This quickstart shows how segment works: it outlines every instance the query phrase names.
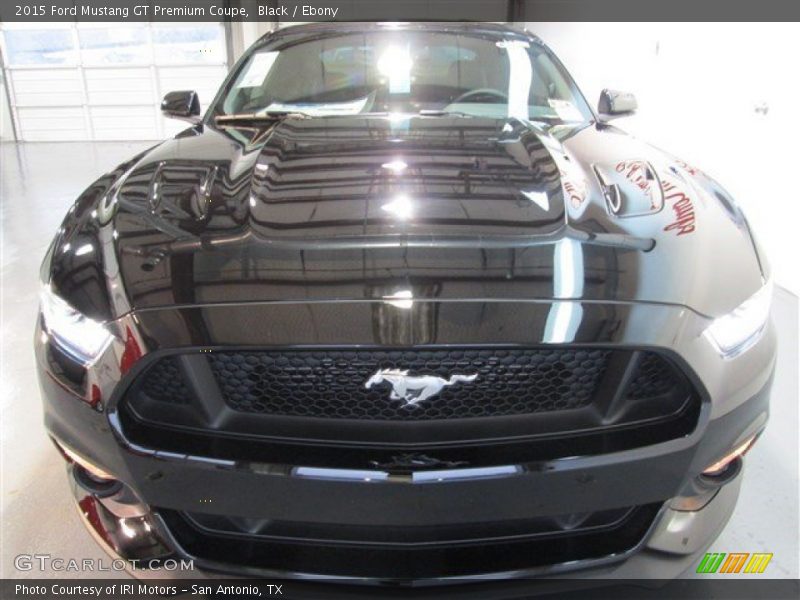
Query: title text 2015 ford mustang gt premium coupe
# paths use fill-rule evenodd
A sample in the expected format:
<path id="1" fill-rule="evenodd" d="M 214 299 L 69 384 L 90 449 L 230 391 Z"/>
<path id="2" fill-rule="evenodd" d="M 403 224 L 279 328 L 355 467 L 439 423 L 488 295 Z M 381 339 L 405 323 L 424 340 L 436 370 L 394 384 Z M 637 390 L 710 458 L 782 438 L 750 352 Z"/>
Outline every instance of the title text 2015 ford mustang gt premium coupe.
<path id="1" fill-rule="evenodd" d="M 48 431 L 68 462 L 69 477 L 85 523 L 108 552 L 147 565 L 166 557 L 194 558 L 195 567 L 234 574 L 333 577 L 423 583 L 487 576 L 675 576 L 690 566 L 720 532 L 733 510 L 742 478 L 742 457 L 765 427 L 776 346 L 770 319 L 770 270 L 740 210 L 727 193 L 702 171 L 629 136 L 608 122 L 635 109 L 632 95 L 605 90 L 595 115 L 557 59 L 536 37 L 503 26 L 472 24 L 319 24 L 288 28 L 262 38 L 237 64 L 203 117 L 195 92 L 171 92 L 161 110 L 192 123 L 188 129 L 101 176 L 76 200 L 42 264 L 41 313 L 35 338 Z"/>

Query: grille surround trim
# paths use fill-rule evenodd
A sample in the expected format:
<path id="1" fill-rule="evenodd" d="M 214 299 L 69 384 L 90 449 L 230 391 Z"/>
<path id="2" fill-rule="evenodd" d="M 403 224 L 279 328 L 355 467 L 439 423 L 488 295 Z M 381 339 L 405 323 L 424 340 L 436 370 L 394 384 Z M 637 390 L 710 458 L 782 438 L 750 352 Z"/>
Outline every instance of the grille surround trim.
<path id="1" fill-rule="evenodd" d="M 581 410 L 595 404 L 601 393 L 615 393 L 616 389 L 599 390 L 612 356 L 623 351 L 605 347 L 581 347 L 487 348 L 463 347 L 399 349 L 376 348 L 234 349 L 226 348 L 204 354 L 217 386 L 215 390 L 226 406 L 217 409 L 258 416 L 337 420 L 406 422 L 435 421 L 544 414 Z M 653 400 L 675 390 L 689 392 L 686 376 L 663 356 L 645 350 L 632 367 L 633 373 L 625 380 L 618 378 L 612 382 L 625 392 L 622 402 Z M 424 403 L 410 406 L 390 398 L 391 386 L 380 385 L 368 390 L 362 386 L 376 370 L 388 367 L 403 368 L 413 375 L 432 375 L 446 377 L 456 372 L 478 372 L 477 381 L 443 389 Z M 151 377 L 167 379 L 158 369 L 162 366 L 170 373 L 175 374 L 174 357 L 169 355 L 150 363 L 138 379 L 138 387 L 153 398 L 148 386 Z M 643 366 L 662 378 L 661 382 L 644 381 L 640 371 Z M 173 402 L 159 396 L 153 399 L 169 404 L 187 404 L 186 394 L 181 394 Z M 180 384 L 172 382 L 173 389 L 185 391 Z M 673 378 L 665 388 L 663 377 Z M 256 389 L 265 383 L 273 389 Z"/>
<path id="2" fill-rule="evenodd" d="M 118 415 L 120 438 L 140 448 L 202 456 L 223 460 L 236 460 L 362 469 L 377 461 L 388 461 L 399 451 L 420 451 L 443 460 L 468 461 L 471 466 L 523 463 L 569 456 L 598 454 L 631 449 L 687 437 L 697 431 L 708 412 L 708 398 L 702 386 L 683 360 L 668 349 L 648 347 L 622 347 L 605 344 L 586 344 L 586 348 L 608 348 L 626 353 L 645 351 L 657 352 L 674 366 L 686 381 L 688 390 L 673 409 L 659 414 L 634 413 L 630 422 L 620 422 L 619 413 L 602 422 L 594 406 L 568 411 L 519 416 L 428 421 L 336 421 L 333 428 L 329 419 L 279 417 L 237 413 L 223 406 L 212 427 L 182 406 L 156 405 L 156 415 L 140 405 L 132 408 L 130 399 L 140 375 L 157 360 L 169 356 L 199 357 L 207 353 L 222 350 L 254 350 L 250 347 L 185 348 L 162 350 L 149 354 L 137 364 L 116 392 L 110 409 Z M 275 351 L 337 349 L 341 346 L 290 346 L 268 348 Z M 519 345 L 492 345 L 493 348 L 519 348 Z M 461 347 L 482 348 L 487 346 L 464 345 Z"/>

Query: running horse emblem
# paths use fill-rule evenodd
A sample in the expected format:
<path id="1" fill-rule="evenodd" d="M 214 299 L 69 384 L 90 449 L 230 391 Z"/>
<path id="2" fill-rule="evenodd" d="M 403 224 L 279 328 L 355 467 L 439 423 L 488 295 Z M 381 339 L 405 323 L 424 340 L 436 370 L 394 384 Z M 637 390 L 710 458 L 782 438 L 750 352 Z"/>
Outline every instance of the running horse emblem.
<path id="1" fill-rule="evenodd" d="M 478 374 L 465 375 L 457 374 L 451 375 L 449 379 L 431 375 L 410 376 L 408 370 L 388 369 L 380 369 L 369 378 L 365 384 L 365 389 L 371 389 L 375 385 L 387 382 L 393 387 L 389 397 L 393 400 L 404 400 L 406 406 L 414 406 L 441 392 L 444 387 L 453 385 L 457 383 L 468 383 L 477 379 Z"/>

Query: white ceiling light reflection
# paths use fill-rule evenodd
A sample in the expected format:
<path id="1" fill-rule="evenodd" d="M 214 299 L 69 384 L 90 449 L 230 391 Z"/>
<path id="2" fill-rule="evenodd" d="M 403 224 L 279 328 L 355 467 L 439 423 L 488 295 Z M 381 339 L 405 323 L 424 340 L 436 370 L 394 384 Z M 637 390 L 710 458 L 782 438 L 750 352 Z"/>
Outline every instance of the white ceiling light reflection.
<path id="1" fill-rule="evenodd" d="M 134 529 L 130 527 L 125 518 L 121 518 L 119 521 L 120 529 L 125 536 L 131 539 L 136 538 L 136 533 Z"/>
<path id="2" fill-rule="evenodd" d="M 395 217 L 402 220 L 407 220 L 413 216 L 413 205 L 409 197 L 403 194 L 397 196 L 391 201 L 381 206 L 381 209 L 389 213 Z"/>
<path id="3" fill-rule="evenodd" d="M 389 79 L 389 94 L 408 94 L 410 91 L 411 75 L 411 71 L 413 64 L 408 48 L 404 48 L 397 46 L 390 46 L 382 53 L 377 62 L 377 69 L 381 74 Z"/>
<path id="4" fill-rule="evenodd" d="M 554 255 L 554 298 L 579 298 L 583 295 L 584 281 L 584 263 L 581 243 L 572 239 L 564 239 L 555 244 Z"/>
<path id="5" fill-rule="evenodd" d="M 496 44 L 505 49 L 509 58 L 508 97 L 508 117 L 516 118 L 527 121 L 529 117 L 529 98 L 532 79 L 532 67 L 529 52 L 529 42 L 516 40 L 506 40 Z"/>
<path id="6" fill-rule="evenodd" d="M 577 300 L 583 295 L 584 279 L 584 263 L 581 243 L 570 239 L 563 239 L 556 244 L 554 250 L 554 298 L 569 299 L 564 301 L 557 301 L 553 303 L 547 318 L 545 329 L 545 343 L 568 343 L 574 340 L 583 315 L 583 307 Z"/>
<path id="7" fill-rule="evenodd" d="M 407 163 L 400 159 L 397 159 L 384 163 L 381 165 L 383 169 L 386 169 L 397 175 L 401 173 L 408 167 Z"/>
<path id="8" fill-rule="evenodd" d="M 385 76 L 390 77 L 394 76 L 399 72 L 409 73 L 413 63 L 407 48 L 403 48 L 396 46 L 389 46 L 383 53 L 378 60 L 377 67 L 380 73 Z"/>
<path id="9" fill-rule="evenodd" d="M 405 113 L 391 112 L 387 116 L 392 134 L 396 135 L 407 132 L 410 127 L 410 123 L 411 115 Z M 391 137 L 387 139 L 390 143 L 401 144 L 406 141 L 406 137 Z"/>
<path id="10" fill-rule="evenodd" d="M 549 198 L 546 192 L 540 191 L 526 191 L 522 190 L 521 193 L 529 200 L 533 202 L 543 210 L 547 212 L 550 207 L 549 202 Z"/>
<path id="11" fill-rule="evenodd" d="M 382 299 L 388 304 L 403 309 L 411 309 L 413 306 L 413 292 L 410 290 L 401 290 L 391 295 L 385 296 Z"/>
<path id="12" fill-rule="evenodd" d="M 92 252 L 94 248 L 93 248 L 92 244 L 84 244 L 76 249 L 74 253 L 77 256 L 82 256 Z"/>

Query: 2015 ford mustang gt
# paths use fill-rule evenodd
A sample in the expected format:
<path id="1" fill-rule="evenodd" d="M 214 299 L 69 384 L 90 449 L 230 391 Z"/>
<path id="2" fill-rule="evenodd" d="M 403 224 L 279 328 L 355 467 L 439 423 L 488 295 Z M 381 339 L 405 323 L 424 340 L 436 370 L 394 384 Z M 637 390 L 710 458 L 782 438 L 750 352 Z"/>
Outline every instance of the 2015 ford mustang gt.
<path id="1" fill-rule="evenodd" d="M 490 24 L 340 24 L 295 26 L 264 36 L 240 59 L 203 115 L 196 92 L 171 92 L 161 104 L 165 115 L 190 121 L 187 129 L 103 175 L 80 195 L 55 236 L 41 268 L 41 309 L 35 339 L 47 430 L 67 462 L 70 482 L 85 523 L 109 553 L 150 567 L 169 557 L 192 558 L 196 567 L 230 574 L 327 577 L 418 583 L 561 574 L 671 577 L 692 566 L 726 524 L 738 496 L 744 455 L 765 427 L 776 346 L 770 314 L 771 270 L 741 211 L 725 190 L 703 171 L 626 134 L 610 122 L 637 109 L 633 95 L 605 89 L 595 113 L 549 48 L 530 33 Z"/>

